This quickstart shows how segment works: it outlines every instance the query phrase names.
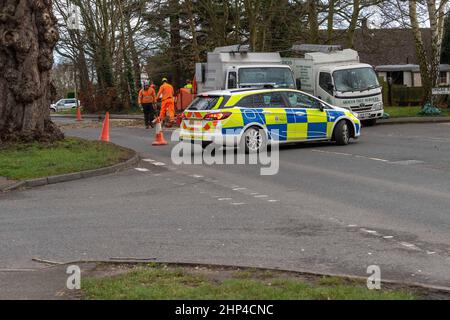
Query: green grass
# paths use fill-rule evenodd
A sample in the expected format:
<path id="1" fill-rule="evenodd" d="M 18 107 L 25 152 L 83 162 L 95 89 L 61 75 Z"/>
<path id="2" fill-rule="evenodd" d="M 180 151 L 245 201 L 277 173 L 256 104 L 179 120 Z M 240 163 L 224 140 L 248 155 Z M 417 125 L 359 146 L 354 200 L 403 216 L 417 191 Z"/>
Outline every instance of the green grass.
<path id="1" fill-rule="evenodd" d="M 144 300 L 202 299 L 255 299 L 259 300 L 266 299 L 274 300 L 285 299 L 291 300 L 322 299 L 394 299 L 409 300 L 417 298 L 414 294 L 406 291 L 380 290 L 368 290 L 363 284 L 334 278 L 323 279 L 314 282 L 301 280 L 292 276 L 268 273 L 263 273 L 263 277 L 251 271 L 249 272 L 228 273 L 224 278 L 214 279 L 201 272 L 194 272 L 185 269 L 157 266 L 149 266 L 145 267 L 138 267 L 124 274 L 111 277 L 99 278 L 83 278 L 82 283 L 83 298 L 89 300 L 131 299 Z"/>
<path id="2" fill-rule="evenodd" d="M 407 106 L 401 107 L 395 106 L 397 107 L 385 107 L 384 110 L 386 112 L 393 118 L 402 117 L 410 117 L 423 116 L 418 114 L 421 111 L 422 107 L 418 106 L 413 106 L 411 107 Z M 442 114 L 441 112 L 441 116 L 450 116 L 450 108 L 441 108 Z"/>
<path id="3" fill-rule="evenodd" d="M 93 169 L 112 165 L 130 157 L 130 151 L 108 143 L 103 143 L 96 141 L 91 141 L 75 138 L 66 138 L 68 139 L 49 144 L 30 143 L 28 144 L 15 144 L 4 146 L 0 146 L 0 176 L 18 180 L 23 179 L 29 179 Z"/>

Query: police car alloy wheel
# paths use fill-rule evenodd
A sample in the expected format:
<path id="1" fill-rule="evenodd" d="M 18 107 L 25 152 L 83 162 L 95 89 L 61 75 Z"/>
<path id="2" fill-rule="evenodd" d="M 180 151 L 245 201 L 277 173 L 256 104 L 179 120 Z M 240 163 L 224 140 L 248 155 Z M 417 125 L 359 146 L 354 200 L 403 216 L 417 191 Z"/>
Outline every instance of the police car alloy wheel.
<path id="1" fill-rule="evenodd" d="M 350 132 L 347 121 L 341 121 L 336 125 L 335 130 L 335 135 L 334 133 L 336 143 L 339 145 L 345 145 L 349 144 L 350 136 Z"/>
<path id="2" fill-rule="evenodd" d="M 262 130 L 258 128 L 252 127 L 248 129 L 247 129 L 244 134 L 241 141 L 241 144 L 243 144 L 244 149 L 246 153 L 254 153 L 258 152 L 264 148 L 265 148 L 267 141 L 266 143 L 266 138 L 263 130 Z"/>

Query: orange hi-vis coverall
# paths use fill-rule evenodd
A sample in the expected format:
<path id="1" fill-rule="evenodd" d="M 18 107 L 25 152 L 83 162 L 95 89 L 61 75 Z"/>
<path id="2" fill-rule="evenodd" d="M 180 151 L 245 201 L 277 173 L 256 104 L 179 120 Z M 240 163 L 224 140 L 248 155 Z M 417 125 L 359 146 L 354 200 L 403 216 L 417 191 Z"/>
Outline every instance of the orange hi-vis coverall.
<path id="1" fill-rule="evenodd" d="M 161 85 L 157 95 L 158 98 L 162 96 L 162 101 L 160 113 L 160 118 L 162 121 L 165 117 L 167 112 L 168 114 L 169 112 L 170 121 L 174 121 L 174 87 L 166 82 Z"/>
<path id="2" fill-rule="evenodd" d="M 151 87 L 150 86 L 147 90 L 143 89 L 142 88 L 139 92 L 138 99 L 138 103 L 143 105 L 144 104 L 156 103 L 156 95 L 155 90 Z"/>

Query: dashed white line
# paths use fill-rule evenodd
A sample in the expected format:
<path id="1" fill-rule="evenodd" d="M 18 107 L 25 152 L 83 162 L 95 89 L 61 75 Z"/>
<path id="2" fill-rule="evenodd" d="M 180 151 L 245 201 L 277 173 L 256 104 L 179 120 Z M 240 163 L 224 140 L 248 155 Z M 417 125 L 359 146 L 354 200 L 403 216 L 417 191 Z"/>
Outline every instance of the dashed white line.
<path id="1" fill-rule="evenodd" d="M 232 200 L 232 198 L 218 198 L 219 201 L 225 201 Z"/>
<path id="2" fill-rule="evenodd" d="M 280 201 L 275 199 L 272 199 L 268 200 L 268 202 L 276 202 Z"/>
<path id="3" fill-rule="evenodd" d="M 243 205 L 246 203 L 240 202 L 235 202 L 230 204 L 235 205 L 237 206 L 238 205 Z"/>
<path id="4" fill-rule="evenodd" d="M 155 162 L 155 160 L 147 158 L 148 159 L 142 159 L 142 161 L 147 162 Z"/>
<path id="5" fill-rule="evenodd" d="M 166 164 L 162 162 L 153 162 L 153 165 L 158 166 L 165 166 Z"/>
<path id="6" fill-rule="evenodd" d="M 142 172 L 148 172 L 149 170 L 150 169 L 142 168 L 133 168 L 137 171 Z"/>
<path id="7" fill-rule="evenodd" d="M 253 197 L 258 198 L 265 198 L 269 196 L 267 195 L 256 195 Z"/>

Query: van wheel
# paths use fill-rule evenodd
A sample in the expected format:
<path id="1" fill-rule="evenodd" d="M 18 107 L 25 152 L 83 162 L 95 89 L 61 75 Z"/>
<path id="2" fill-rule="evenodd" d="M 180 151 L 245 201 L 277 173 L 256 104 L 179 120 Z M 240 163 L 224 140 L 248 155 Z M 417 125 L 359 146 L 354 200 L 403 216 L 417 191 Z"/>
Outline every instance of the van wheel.
<path id="1" fill-rule="evenodd" d="M 348 125 L 347 121 L 340 121 L 336 126 L 334 130 L 334 141 L 335 139 L 337 145 L 347 145 L 349 144 L 350 136 L 350 129 Z"/>
<path id="2" fill-rule="evenodd" d="M 374 126 L 376 124 L 377 120 L 378 119 L 371 119 L 369 120 L 362 120 L 362 124 L 367 127 L 372 126 Z"/>
<path id="3" fill-rule="evenodd" d="M 261 151 L 266 149 L 267 145 L 267 140 L 265 132 L 261 129 L 257 127 L 249 127 L 244 133 L 241 138 L 240 142 L 240 146 L 241 150 L 245 150 L 245 153 L 258 153 Z"/>

